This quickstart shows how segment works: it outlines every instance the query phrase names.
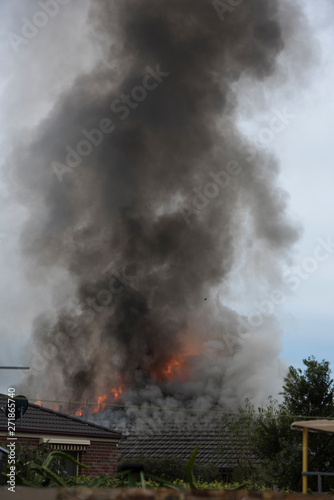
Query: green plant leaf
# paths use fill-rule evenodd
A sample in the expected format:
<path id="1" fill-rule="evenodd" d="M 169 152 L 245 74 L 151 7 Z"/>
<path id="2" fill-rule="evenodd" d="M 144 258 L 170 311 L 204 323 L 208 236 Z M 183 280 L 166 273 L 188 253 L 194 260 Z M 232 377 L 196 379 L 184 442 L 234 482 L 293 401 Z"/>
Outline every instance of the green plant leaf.
<path id="1" fill-rule="evenodd" d="M 196 482 L 196 480 L 193 473 L 194 464 L 198 451 L 198 445 L 197 445 L 194 450 L 191 456 L 187 465 L 187 478 L 191 489 L 198 489 Z"/>
<path id="2" fill-rule="evenodd" d="M 66 482 L 57 474 L 44 465 L 35 465 L 30 467 L 31 470 L 34 470 L 39 472 L 43 477 L 43 478 L 47 477 L 52 480 L 57 484 L 62 486 L 66 486 Z"/>
<path id="3" fill-rule="evenodd" d="M 46 459 L 43 464 L 44 465 L 47 467 L 49 467 L 51 460 L 56 456 L 58 456 L 75 464 L 87 469 L 91 468 L 90 467 L 86 465 L 81 463 L 75 459 L 70 455 L 64 452 L 60 451 L 52 451 Z"/>
<path id="4" fill-rule="evenodd" d="M 66 482 L 57 474 L 51 470 L 47 467 L 43 465 L 42 464 L 42 469 L 46 472 L 47 476 L 48 476 L 57 484 L 62 486 L 66 486 Z"/>
<path id="5" fill-rule="evenodd" d="M 41 485 L 39 482 L 37 485 L 37 483 L 30 481 L 27 480 L 23 478 L 21 478 L 21 483 L 24 485 L 31 487 L 40 487 Z"/>
<path id="6" fill-rule="evenodd" d="M 171 487 L 169 488 L 175 489 L 179 489 L 176 487 L 171 483 L 163 479 L 150 474 L 148 478 L 158 482 L 159 487 L 162 486 Z"/>
<path id="7" fill-rule="evenodd" d="M 248 486 L 247 483 L 244 483 L 236 487 L 231 489 L 231 491 L 235 491 L 245 489 L 247 489 Z"/>

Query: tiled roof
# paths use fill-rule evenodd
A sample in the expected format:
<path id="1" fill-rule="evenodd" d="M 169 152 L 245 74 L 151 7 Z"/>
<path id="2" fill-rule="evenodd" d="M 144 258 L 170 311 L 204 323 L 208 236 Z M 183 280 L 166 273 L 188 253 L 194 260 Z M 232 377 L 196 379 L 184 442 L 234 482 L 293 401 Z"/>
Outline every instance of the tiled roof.
<path id="1" fill-rule="evenodd" d="M 226 432 L 222 432 L 218 421 L 212 421 L 196 428 L 188 427 L 185 425 L 183 429 L 161 428 L 161 430 L 147 433 L 142 430 L 139 432 L 129 430 L 126 440 L 120 443 L 119 448 L 120 458 L 129 459 L 136 456 L 141 456 L 158 458 L 178 456 L 188 461 L 197 444 L 198 446 L 198 453 L 195 461 L 203 463 L 214 463 L 225 469 L 231 469 L 238 465 L 238 456 L 247 454 L 246 441 L 241 444 L 235 442 Z M 223 453 L 218 452 L 218 445 L 222 447 Z"/>
<path id="2" fill-rule="evenodd" d="M 22 428 L 20 425 L 20 420 L 16 420 L 16 433 L 22 432 L 42 434 L 56 434 L 87 437 L 96 437 L 110 439 L 121 439 L 124 437 L 119 433 L 111 430 L 106 427 L 101 426 L 88 422 L 76 417 L 66 415 L 62 413 L 33 404 L 29 403 L 28 408 L 22 419 Z M 0 431 L 7 431 L 7 417 L 0 411 Z M 0 394 L 0 407 L 6 408 L 7 403 L 7 397 Z"/>

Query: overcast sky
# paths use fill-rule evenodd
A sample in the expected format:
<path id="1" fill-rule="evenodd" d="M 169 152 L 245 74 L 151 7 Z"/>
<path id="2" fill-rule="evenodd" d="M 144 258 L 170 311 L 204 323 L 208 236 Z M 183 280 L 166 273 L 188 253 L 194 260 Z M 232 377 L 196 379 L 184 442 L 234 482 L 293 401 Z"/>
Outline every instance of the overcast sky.
<path id="1" fill-rule="evenodd" d="M 334 203 L 333 189 L 334 183 L 333 146 L 334 114 L 333 86 L 334 80 L 334 56 L 333 52 L 334 34 L 334 5 L 329 2 L 311 2 L 305 2 L 316 40 L 319 45 L 316 49 L 317 63 L 310 75 L 310 88 L 306 90 L 303 100 L 298 100 L 294 109 L 296 117 L 282 135 L 276 135 L 273 147 L 280 159 L 282 170 L 281 178 L 282 184 L 290 194 L 290 203 L 291 211 L 302 224 L 304 232 L 297 249 L 296 266 L 303 266 L 303 259 L 314 255 L 319 238 L 334 240 L 334 227 L 333 223 Z M 301 359 L 313 354 L 319 359 L 329 360 L 334 370 L 334 337 L 334 254 L 327 260 L 319 263 L 318 269 L 313 272 L 306 273 L 307 279 L 301 279 L 299 287 L 282 309 L 281 314 L 283 333 L 283 349 L 282 354 L 288 364 L 301 365 Z"/>
<path id="2" fill-rule="evenodd" d="M 306 0 L 302 3 L 311 25 L 314 42 L 312 49 L 314 62 L 306 85 L 300 88 L 296 85 L 286 102 L 280 93 L 272 90 L 272 106 L 265 111 L 249 104 L 240 115 L 240 125 L 252 139 L 259 142 L 259 134 L 274 112 L 286 110 L 293 117 L 282 131 L 275 133 L 271 141 L 264 146 L 279 157 L 281 168 L 280 183 L 290 195 L 290 214 L 303 228 L 303 234 L 293 254 L 293 265 L 291 269 L 296 289 L 291 292 L 283 305 L 274 309 L 282 327 L 282 347 L 281 358 L 289 365 L 300 366 L 302 358 L 314 354 L 316 358 L 329 360 L 334 370 L 333 334 L 334 330 L 334 252 L 312 269 L 312 258 L 319 244 L 319 238 L 323 241 L 334 240 L 334 227 L 333 223 L 334 203 L 333 191 L 334 181 L 333 156 L 334 104 L 333 93 L 334 71 L 334 5 L 325 0 Z M 43 28 L 16 52 L 9 40 L 9 32 L 21 33 L 22 17 L 29 19 L 40 9 L 37 2 L 29 0 L 12 0 L 0 3 L 0 55 L 2 63 L 0 70 L 0 142 L 5 160 L 15 136 L 24 132 L 24 127 L 32 128 L 50 109 L 61 91 L 69 86 L 78 73 L 89 70 L 93 63 L 94 44 L 88 36 L 85 24 L 88 0 L 71 0 L 68 5 L 60 6 L 59 11 Z M 36 315 L 54 304 L 55 299 L 52 291 L 67 279 L 66 274 L 58 273 L 49 277 L 48 281 L 28 282 L 19 246 L 20 235 L 27 214 L 24 208 L 8 190 L 7 185 L 10 169 L 7 164 L 0 172 L 0 254 L 1 276 L 0 293 L 1 307 L 0 330 L 1 340 L 0 365 L 18 365 L 27 363 L 25 347 L 31 333 L 32 321 Z M 0 382 L 0 390 L 4 391 L 18 380 L 18 374 L 2 372 Z M 260 86 L 255 92 L 261 93 Z"/>

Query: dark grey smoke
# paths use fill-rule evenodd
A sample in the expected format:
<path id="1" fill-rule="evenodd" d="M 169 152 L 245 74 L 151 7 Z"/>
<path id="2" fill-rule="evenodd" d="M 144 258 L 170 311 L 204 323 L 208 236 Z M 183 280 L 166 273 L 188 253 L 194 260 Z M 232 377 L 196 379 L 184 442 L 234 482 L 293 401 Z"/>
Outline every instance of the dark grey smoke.
<path id="1" fill-rule="evenodd" d="M 35 320 L 32 349 L 33 374 L 25 383 L 31 394 L 75 400 L 94 400 L 106 392 L 111 402 L 110 388 L 123 384 L 123 401 L 139 404 L 144 402 L 206 408 L 231 403 L 251 389 L 258 390 L 267 377 L 268 365 L 277 376 L 279 343 L 272 325 L 257 345 L 244 355 L 238 341 L 227 347 L 225 332 L 234 333 L 238 327 L 238 314 L 224 306 L 217 310 L 212 304 L 215 291 L 229 282 L 229 276 L 244 249 L 240 234 L 240 222 L 247 217 L 249 231 L 262 259 L 281 261 L 298 237 L 298 231 L 287 218 L 286 196 L 277 185 L 278 165 L 270 155 L 247 144 L 237 128 L 238 96 L 233 94 L 231 85 L 246 75 L 255 82 L 264 80 L 275 73 L 277 57 L 284 49 L 277 0 L 247 0 L 220 20 L 211 0 L 101 0 L 93 3 L 90 18 L 91 27 L 110 48 L 106 61 L 99 61 L 92 73 L 78 78 L 72 88 L 59 99 L 47 118 L 32 135 L 16 146 L 13 162 L 24 202 L 30 209 L 30 218 L 21 239 L 28 264 L 44 273 L 51 268 L 63 268 L 69 271 L 78 289 L 72 303 L 65 303 L 56 320 L 46 316 Z M 81 131 L 96 129 L 104 118 L 110 118 L 116 128 L 75 167 L 60 173 L 60 183 L 51 164 L 65 165 L 66 145 L 74 149 L 85 138 Z M 159 82 L 135 108 L 114 112 L 110 105 L 143 83 L 146 74 L 161 70 L 164 76 L 149 79 L 149 83 Z M 202 209 L 203 200 L 197 193 L 227 166 L 230 159 L 238 162 L 240 172 Z M 187 380 L 169 381 L 161 375 L 173 356 L 187 355 Z"/>

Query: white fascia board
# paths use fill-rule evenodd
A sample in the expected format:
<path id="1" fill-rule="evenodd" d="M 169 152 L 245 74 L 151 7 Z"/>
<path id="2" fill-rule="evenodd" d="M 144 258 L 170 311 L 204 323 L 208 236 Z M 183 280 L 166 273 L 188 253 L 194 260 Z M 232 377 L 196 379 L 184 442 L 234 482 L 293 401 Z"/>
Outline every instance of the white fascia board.
<path id="1" fill-rule="evenodd" d="M 41 436 L 39 440 L 40 444 L 44 443 L 57 444 L 62 444 L 83 445 L 87 445 L 87 446 L 91 444 L 91 441 L 88 439 L 65 437 L 43 436 Z"/>

